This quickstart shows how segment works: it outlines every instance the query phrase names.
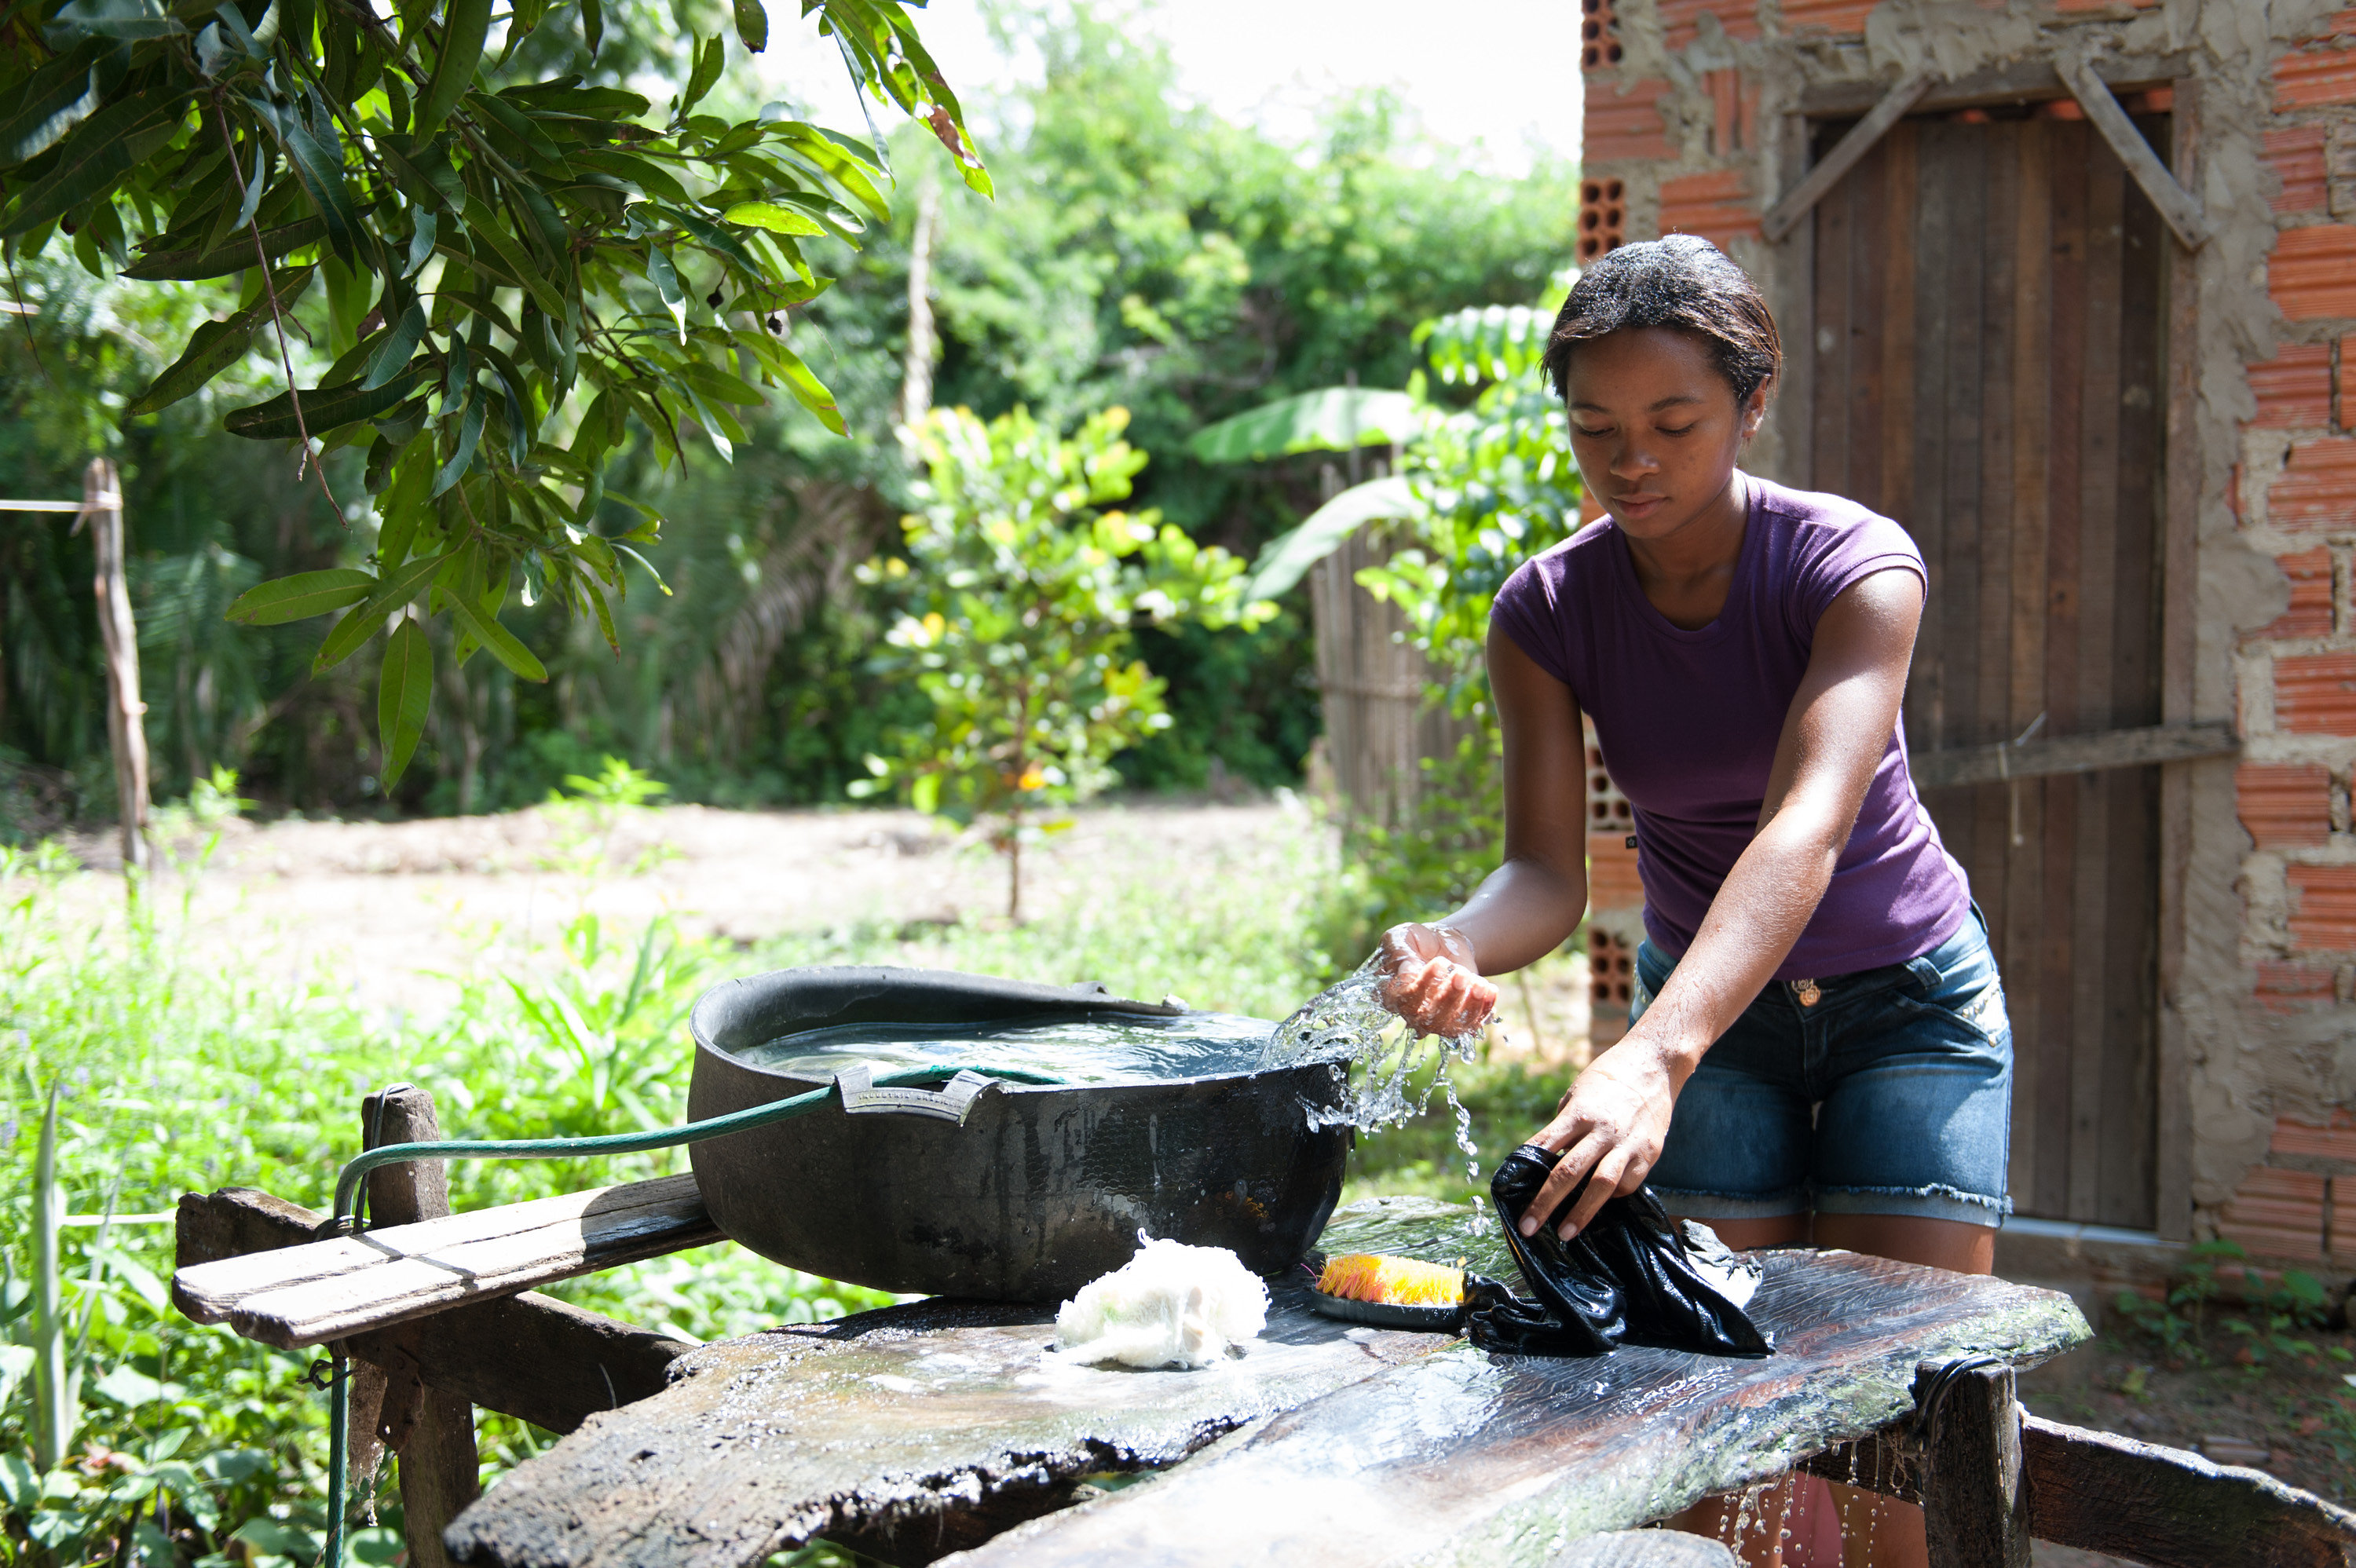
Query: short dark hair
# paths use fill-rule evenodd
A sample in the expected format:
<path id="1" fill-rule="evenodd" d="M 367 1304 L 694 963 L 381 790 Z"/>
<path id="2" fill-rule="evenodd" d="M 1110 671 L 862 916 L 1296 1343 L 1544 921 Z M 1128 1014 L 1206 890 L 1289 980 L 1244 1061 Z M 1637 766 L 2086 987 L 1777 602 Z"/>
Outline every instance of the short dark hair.
<path id="1" fill-rule="evenodd" d="M 1620 330 L 1659 327 L 1693 333 L 1706 341 L 1719 370 L 1732 387 L 1739 407 L 1781 371 L 1781 341 L 1772 315 L 1753 281 L 1716 246 L 1696 235 L 1676 234 L 1658 240 L 1626 244 L 1596 260 L 1575 283 L 1553 325 L 1542 364 L 1558 397 L 1567 398 L 1570 362 L 1578 346 Z"/>

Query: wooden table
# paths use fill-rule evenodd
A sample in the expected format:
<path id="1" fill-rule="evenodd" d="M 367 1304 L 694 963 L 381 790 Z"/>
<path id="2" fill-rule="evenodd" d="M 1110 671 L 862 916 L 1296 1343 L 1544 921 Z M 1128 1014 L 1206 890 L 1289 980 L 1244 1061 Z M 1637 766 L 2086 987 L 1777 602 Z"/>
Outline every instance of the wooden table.
<path id="1" fill-rule="evenodd" d="M 711 1345 L 682 1356 L 664 1393 L 602 1416 L 507 1477 L 446 1532 L 454 1560 L 511 1568 L 742 1568 L 821 1534 L 897 1562 L 924 1562 L 965 1547 L 973 1564 L 1544 1563 L 1579 1536 L 1661 1519 L 1711 1493 L 1758 1483 L 1912 1416 L 1918 1367 L 1982 1353 L 2026 1366 L 2070 1348 L 2088 1331 L 2064 1296 L 1847 1253 L 1771 1253 L 1754 1313 L 1778 1343 L 1773 1358 L 1740 1361 L 1635 1348 L 1592 1360 L 1492 1357 L 1450 1338 L 1361 1329 L 1313 1314 L 1298 1286 L 1280 1287 L 1267 1335 L 1233 1361 L 1206 1371 L 1147 1372 L 1069 1366 L 1048 1352 L 1048 1312 L 930 1303 Z M 1329 1250 L 1376 1249 L 1500 1266 L 1495 1242 L 1468 1238 L 1465 1209 L 1397 1199 L 1344 1211 L 1326 1234 Z M 1079 1502 L 1085 1477 L 1161 1469 L 1152 1481 Z"/>
<path id="2" fill-rule="evenodd" d="M 712 1239 L 700 1199 L 673 1179 L 447 1219 L 440 1193 L 377 1192 L 379 1212 L 411 1222 L 355 1238 L 312 1239 L 318 1216 L 250 1190 L 183 1199 L 175 1296 L 191 1315 L 287 1348 L 337 1340 L 362 1371 L 355 1443 L 383 1437 L 399 1452 L 412 1563 L 471 1563 L 511 1568 L 743 1568 L 821 1535 L 896 1563 L 1200 1565 L 1318 1563 L 1535 1565 L 1571 1562 L 1598 1533 L 1663 1519 L 1704 1498 L 1810 1468 L 1925 1507 L 1935 1568 L 2026 1567 L 2030 1536 L 2173 1568 L 2242 1563 L 2335 1568 L 2356 1564 L 2356 1516 L 2255 1472 L 2024 1416 L 2012 1398 L 2012 1371 L 2065 1350 L 2088 1332 L 2069 1299 L 2050 1292 L 1845 1253 L 1771 1253 L 1753 1313 L 1778 1347 L 1766 1360 L 1733 1360 L 1635 1349 L 1589 1360 L 1492 1357 L 1448 1337 L 1357 1328 L 1312 1313 L 1299 1284 L 1279 1285 L 1266 1334 L 1232 1360 L 1194 1372 L 1072 1366 L 1050 1352 L 1051 1311 L 935 1300 L 695 1348 L 524 1293 L 526 1285 Z M 1498 1239 L 1469 1236 L 1467 1209 L 1397 1198 L 1344 1210 L 1323 1238 L 1328 1250 L 1394 1252 L 1513 1275 Z M 570 1434 L 474 1502 L 470 1403 Z M 390 1096 L 414 1134 L 432 1125 L 430 1104 Z M 1987 1364 L 1942 1383 L 1935 1373 L 1975 1357 Z"/>

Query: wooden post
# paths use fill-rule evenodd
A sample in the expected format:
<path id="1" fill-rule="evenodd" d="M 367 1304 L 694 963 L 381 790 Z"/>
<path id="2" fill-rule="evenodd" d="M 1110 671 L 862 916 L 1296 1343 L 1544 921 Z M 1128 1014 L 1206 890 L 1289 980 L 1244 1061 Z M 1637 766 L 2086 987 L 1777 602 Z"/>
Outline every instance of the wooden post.
<path id="1" fill-rule="evenodd" d="M 2020 1412 L 2015 1399 L 2015 1377 L 2009 1366 L 1967 1371 L 1953 1378 L 1936 1402 L 1926 1445 L 1922 1498 L 1930 1568 L 2030 1568 L 2029 1498 L 2023 1478 Z M 1927 1366 L 1918 1381 L 1918 1392 L 1934 1371 Z"/>
<path id="2" fill-rule="evenodd" d="M 442 1531 L 480 1492 L 472 1403 L 421 1383 L 412 1373 L 385 1373 L 376 1426 L 398 1455 L 404 1531 L 411 1568 L 449 1568 Z M 445 1164 L 434 1160 L 385 1167 L 369 1174 L 368 1194 L 370 1224 L 382 1227 L 445 1216 L 450 1212 Z M 363 1110 L 364 1147 L 437 1140 L 441 1135 L 431 1093 L 403 1083 L 367 1097 Z M 367 1386 L 355 1387 L 356 1412 Z"/>
<path id="3" fill-rule="evenodd" d="M 108 676 L 108 731 L 120 804 L 122 854 L 126 878 L 148 866 L 149 781 L 135 630 L 127 588 L 123 505 L 118 470 L 111 458 L 93 458 L 85 472 L 83 514 L 92 532 L 96 566 L 93 586 Z"/>

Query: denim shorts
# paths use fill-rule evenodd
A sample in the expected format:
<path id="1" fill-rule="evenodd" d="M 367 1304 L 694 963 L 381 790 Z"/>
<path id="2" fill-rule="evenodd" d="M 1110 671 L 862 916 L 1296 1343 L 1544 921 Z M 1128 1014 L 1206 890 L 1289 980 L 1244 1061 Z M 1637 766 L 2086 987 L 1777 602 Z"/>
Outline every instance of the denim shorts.
<path id="1" fill-rule="evenodd" d="M 1702 1220 L 1777 1217 L 1805 1211 L 1916 1216 L 1997 1226 L 2011 1206 L 2007 1192 L 2013 1046 L 1998 968 L 1977 909 L 1960 932 L 1929 954 L 1898 965 L 1811 981 L 1772 981 L 1705 1056 L 1678 1097 L 1662 1156 L 1648 1181 L 1672 1212 Z M 1631 1024 L 1665 984 L 1676 961 L 1645 941 L 1637 952 Z"/>

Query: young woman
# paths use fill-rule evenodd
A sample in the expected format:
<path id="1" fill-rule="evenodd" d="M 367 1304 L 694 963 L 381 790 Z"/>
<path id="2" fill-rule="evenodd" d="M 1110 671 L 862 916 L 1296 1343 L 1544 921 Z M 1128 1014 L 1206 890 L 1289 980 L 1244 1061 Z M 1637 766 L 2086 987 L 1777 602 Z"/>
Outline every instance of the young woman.
<path id="1" fill-rule="evenodd" d="M 1629 1033 L 1584 1068 L 1535 1142 L 1564 1155 L 1523 1227 L 1588 1179 L 1559 1227 L 1569 1237 L 1612 1197 L 1648 1182 L 1672 1212 L 1706 1222 L 1736 1248 L 1810 1243 L 1967 1272 L 1988 1272 L 2006 1194 L 2012 1047 L 1997 969 L 1963 870 L 1945 850 L 1910 776 L 1899 711 L 1928 582 L 1921 554 L 1901 526 L 1840 496 L 1789 491 L 1738 468 L 1781 364 L 1775 324 L 1751 279 L 1706 240 L 1682 236 L 1613 251 L 1580 278 L 1554 325 L 1545 364 L 1566 407 L 1583 485 L 1610 515 L 1520 567 L 1496 598 L 1486 658 L 1504 734 L 1505 860 L 1462 908 L 1437 923 L 1399 925 L 1384 937 L 1385 999 L 1416 1026 L 1444 1034 L 1476 1027 L 1495 1007 L 1494 976 L 1551 953 L 1575 931 L 1586 905 L 1583 713 L 1591 718 L 1610 773 L 1634 807 L 1645 924 Z M 1908 1542 L 1882 1560 L 1921 1559 L 1919 1514 Z"/>

